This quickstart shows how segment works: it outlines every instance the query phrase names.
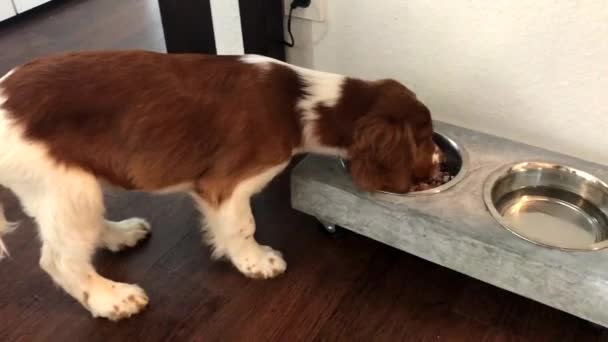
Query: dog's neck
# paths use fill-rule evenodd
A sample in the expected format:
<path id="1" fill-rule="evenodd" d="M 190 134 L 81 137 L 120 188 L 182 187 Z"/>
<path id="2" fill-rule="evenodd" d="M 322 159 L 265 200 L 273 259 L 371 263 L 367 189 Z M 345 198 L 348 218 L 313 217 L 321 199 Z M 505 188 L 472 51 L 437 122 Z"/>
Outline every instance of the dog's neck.
<path id="1" fill-rule="evenodd" d="M 352 143 L 357 119 L 369 111 L 377 94 L 377 82 L 370 82 L 347 77 L 342 75 L 309 69 L 290 64 L 263 56 L 249 55 L 240 59 L 246 63 L 260 65 L 265 73 L 272 69 L 270 65 L 277 65 L 295 72 L 300 83 L 300 93 L 294 107 L 294 115 L 298 118 L 301 136 L 300 144 L 293 149 L 293 154 L 308 153 L 314 153 L 348 158 L 348 150 Z"/>
<path id="2" fill-rule="evenodd" d="M 301 112 L 302 124 L 302 144 L 299 152 L 329 155 L 349 159 L 348 150 L 352 143 L 357 120 L 370 111 L 376 94 L 374 83 L 332 74 L 326 74 L 311 81 L 318 83 L 306 87 L 307 94 L 297 106 Z"/>

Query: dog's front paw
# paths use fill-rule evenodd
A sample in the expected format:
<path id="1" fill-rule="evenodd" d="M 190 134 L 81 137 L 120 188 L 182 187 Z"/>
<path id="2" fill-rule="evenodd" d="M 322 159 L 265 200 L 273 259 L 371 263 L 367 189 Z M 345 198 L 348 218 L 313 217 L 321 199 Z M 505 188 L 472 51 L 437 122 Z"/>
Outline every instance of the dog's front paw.
<path id="1" fill-rule="evenodd" d="M 143 289 L 136 285 L 114 282 L 109 281 L 93 287 L 90 292 L 85 292 L 83 296 L 83 303 L 89 310 L 94 317 L 101 317 L 116 321 L 127 318 L 142 311 L 147 305 L 149 300 Z"/>
<path id="2" fill-rule="evenodd" d="M 262 246 L 255 244 L 241 250 L 232 257 L 232 262 L 239 270 L 243 274 L 248 277 L 258 279 L 266 279 L 275 277 L 285 272 L 287 265 L 280 252 L 275 250 L 268 246 Z"/>

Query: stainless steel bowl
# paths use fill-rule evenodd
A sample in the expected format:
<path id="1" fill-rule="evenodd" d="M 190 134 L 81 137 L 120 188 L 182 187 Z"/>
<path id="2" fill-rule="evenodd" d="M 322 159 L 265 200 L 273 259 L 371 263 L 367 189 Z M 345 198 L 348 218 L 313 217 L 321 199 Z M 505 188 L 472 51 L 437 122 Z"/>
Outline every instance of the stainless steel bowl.
<path id="1" fill-rule="evenodd" d="M 590 251 L 608 247 L 608 185 L 590 174 L 570 167 L 546 162 L 529 161 L 506 166 L 494 172 L 486 181 L 484 187 L 484 201 L 491 214 L 502 226 L 521 238 L 542 246 L 574 251 Z"/>
<path id="2" fill-rule="evenodd" d="M 454 186 L 464 178 L 468 169 L 468 155 L 465 149 L 449 137 L 443 134 L 435 132 L 433 138 L 435 142 L 445 155 L 446 159 L 445 163 L 448 170 L 454 177 L 452 180 L 440 186 L 426 190 L 406 193 L 397 193 L 385 191 L 377 191 L 380 193 L 399 196 L 417 196 L 435 194 L 445 191 Z M 340 159 L 342 165 L 347 171 L 349 168 L 349 164 L 347 160 Z"/>

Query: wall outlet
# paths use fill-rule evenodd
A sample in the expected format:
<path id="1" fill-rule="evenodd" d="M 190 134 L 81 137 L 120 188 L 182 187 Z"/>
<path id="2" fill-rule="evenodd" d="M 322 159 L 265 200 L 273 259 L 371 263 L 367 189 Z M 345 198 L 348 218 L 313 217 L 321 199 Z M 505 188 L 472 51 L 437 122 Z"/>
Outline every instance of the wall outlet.
<path id="1" fill-rule="evenodd" d="M 306 8 L 294 8 L 292 16 L 295 18 L 299 18 L 314 21 L 321 22 L 325 21 L 327 9 L 327 0 L 312 0 L 310 6 Z M 292 0 L 284 0 L 284 7 L 285 15 L 288 16 L 289 15 L 290 5 Z"/>

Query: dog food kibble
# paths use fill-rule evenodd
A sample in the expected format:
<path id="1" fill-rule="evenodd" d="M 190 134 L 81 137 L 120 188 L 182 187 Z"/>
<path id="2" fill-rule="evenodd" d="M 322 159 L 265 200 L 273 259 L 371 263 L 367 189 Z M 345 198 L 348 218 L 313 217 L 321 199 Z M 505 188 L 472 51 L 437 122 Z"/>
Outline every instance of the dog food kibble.
<path id="1" fill-rule="evenodd" d="M 455 177 L 449 173 L 442 165 L 441 172 L 436 176 L 425 182 L 421 182 L 414 185 L 410 188 L 411 192 L 423 191 L 431 189 L 442 185 L 452 180 Z"/>

